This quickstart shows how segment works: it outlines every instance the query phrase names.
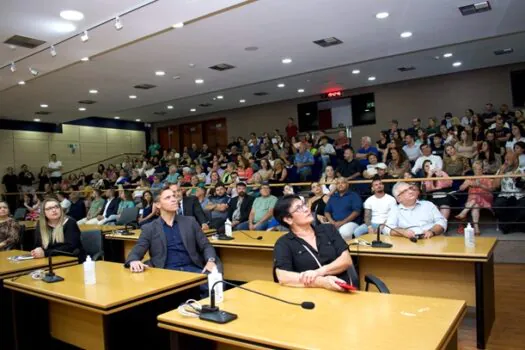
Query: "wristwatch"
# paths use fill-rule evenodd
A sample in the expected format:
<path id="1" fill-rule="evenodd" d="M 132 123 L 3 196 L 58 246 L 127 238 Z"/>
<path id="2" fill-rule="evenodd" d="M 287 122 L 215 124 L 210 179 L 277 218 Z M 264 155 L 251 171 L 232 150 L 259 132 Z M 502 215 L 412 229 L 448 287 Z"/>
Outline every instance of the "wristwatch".
<path id="1" fill-rule="evenodd" d="M 427 230 L 431 232 L 433 236 L 436 236 L 436 233 L 431 229 L 429 230 Z"/>
<path id="2" fill-rule="evenodd" d="M 212 257 L 208 259 L 208 262 L 212 262 L 215 263 L 216 259 L 213 257 Z"/>

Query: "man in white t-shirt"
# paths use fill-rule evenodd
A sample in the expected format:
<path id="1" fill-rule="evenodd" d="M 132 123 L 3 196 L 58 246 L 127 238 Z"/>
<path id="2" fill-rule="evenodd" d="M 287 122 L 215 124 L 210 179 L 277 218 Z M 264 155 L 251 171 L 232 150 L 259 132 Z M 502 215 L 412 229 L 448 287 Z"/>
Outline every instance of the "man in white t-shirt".
<path id="1" fill-rule="evenodd" d="M 381 180 L 382 179 L 375 177 L 371 184 L 373 195 L 364 202 L 364 223 L 354 230 L 354 236 L 357 237 L 367 233 L 374 234 L 379 226 L 385 223 L 388 217 L 390 210 L 397 205 L 395 198 L 390 195 L 385 193 L 384 189 L 384 185 Z"/>
<path id="2" fill-rule="evenodd" d="M 71 206 L 71 202 L 67 197 L 67 195 L 63 192 L 58 192 L 57 194 L 57 198 L 60 202 L 60 205 L 63 209 L 66 214 L 68 213 Z"/>
<path id="3" fill-rule="evenodd" d="M 61 183 L 62 179 L 62 162 L 58 160 L 57 159 L 56 154 L 52 154 L 50 157 L 50 162 L 48 163 L 48 167 L 50 174 L 49 173 L 50 181 L 53 184 L 57 183 Z"/>
<path id="4" fill-rule="evenodd" d="M 423 164 L 426 160 L 430 160 L 433 168 L 441 170 L 443 166 L 443 161 L 440 156 L 432 154 L 432 149 L 430 145 L 426 144 L 421 144 L 420 149 L 422 156 L 418 157 L 412 170 L 412 174 L 416 175 L 422 168 Z"/>
<path id="5" fill-rule="evenodd" d="M 409 134 L 408 133 L 405 137 L 405 141 L 406 145 L 402 148 L 408 158 L 411 162 L 415 162 L 417 159 L 421 154 L 419 147 L 415 142 L 414 137 L 413 135 Z"/>

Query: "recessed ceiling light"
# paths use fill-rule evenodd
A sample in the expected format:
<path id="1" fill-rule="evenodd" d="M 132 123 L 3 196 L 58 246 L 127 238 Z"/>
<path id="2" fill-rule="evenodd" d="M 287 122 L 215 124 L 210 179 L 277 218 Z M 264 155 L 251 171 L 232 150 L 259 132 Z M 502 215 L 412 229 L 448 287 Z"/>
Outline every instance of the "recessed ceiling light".
<path id="1" fill-rule="evenodd" d="M 75 10 L 65 10 L 60 12 L 60 17 L 66 20 L 73 21 L 79 21 L 83 19 L 84 17 L 83 13 Z"/>
<path id="2" fill-rule="evenodd" d="M 82 62 L 86 62 L 90 60 L 89 57 L 84 57 L 80 59 Z"/>
<path id="3" fill-rule="evenodd" d="M 298 89 L 297 92 L 299 93 L 303 93 L 306 91 L 303 89 Z"/>
<path id="4" fill-rule="evenodd" d="M 288 64 L 292 63 L 292 59 L 290 58 L 283 58 L 282 61 L 283 64 Z"/>
<path id="5" fill-rule="evenodd" d="M 46 104 L 41 104 L 40 107 L 43 108 L 48 108 L 48 105 Z"/>
<path id="6" fill-rule="evenodd" d="M 117 120 L 121 118 L 119 116 L 115 116 L 114 119 L 118 119 Z"/>
<path id="7" fill-rule="evenodd" d="M 167 109 L 171 109 L 170 110 L 174 108 L 172 105 L 168 105 L 167 108 Z"/>
<path id="8" fill-rule="evenodd" d="M 190 109 L 190 112 L 196 112 L 196 110 L 197 109 L 194 108 Z"/>
<path id="9" fill-rule="evenodd" d="M 79 111 L 86 111 L 86 108 L 82 107 L 78 108 Z"/>
<path id="10" fill-rule="evenodd" d="M 40 122 L 42 120 L 38 118 L 34 118 L 36 119 L 32 119 L 36 122 Z"/>
<path id="11" fill-rule="evenodd" d="M 181 77 L 178 75 L 174 76 L 173 77 L 174 80 L 179 80 Z"/>
<path id="12" fill-rule="evenodd" d="M 68 22 L 57 21 L 53 23 L 52 23 L 50 27 L 54 32 L 59 33 L 69 33 L 74 31 L 78 28 L 72 23 Z"/>
<path id="13" fill-rule="evenodd" d="M 371 81 L 375 81 L 376 79 L 376 77 L 375 76 L 372 76 L 368 77 L 368 80 Z"/>
<path id="14" fill-rule="evenodd" d="M 444 59 L 445 58 L 449 58 L 453 56 L 453 54 L 451 53 L 447 53 L 443 54 Z"/>
<path id="15" fill-rule="evenodd" d="M 238 101 L 241 103 L 245 103 L 247 101 L 243 99 L 242 99 Z"/>
<path id="16" fill-rule="evenodd" d="M 217 98 L 218 99 L 222 99 L 225 98 L 221 95 L 218 95 Z"/>
<path id="17" fill-rule="evenodd" d="M 354 69 L 353 71 L 352 69 L 352 74 L 359 74 L 360 72 L 360 70 L 358 69 Z"/>
<path id="18" fill-rule="evenodd" d="M 462 64 L 462 62 L 458 61 L 453 63 L 453 67 L 460 67 Z"/>
<path id="19" fill-rule="evenodd" d="M 19 80 L 18 85 L 25 85 L 26 84 L 25 81 L 20 81 Z"/>
<path id="20" fill-rule="evenodd" d="M 200 84 L 204 83 L 204 80 L 202 79 L 196 79 L 195 82 L 196 84 Z"/>
<path id="21" fill-rule="evenodd" d="M 155 74 L 157 76 L 164 76 L 166 73 L 163 71 L 156 71 Z"/>
<path id="22" fill-rule="evenodd" d="M 98 92 L 99 91 L 95 89 L 92 89 L 88 91 L 90 92 L 88 93 L 93 94 L 97 94 Z"/>
<path id="23" fill-rule="evenodd" d="M 135 95 L 130 95 L 129 98 L 131 99 L 135 99 L 138 97 Z"/>
<path id="24" fill-rule="evenodd" d="M 142 120 L 140 119 L 136 119 L 136 122 L 140 122 Z"/>
<path id="25" fill-rule="evenodd" d="M 285 84 L 284 83 L 280 83 L 276 86 L 279 88 L 284 88 L 285 86 Z"/>
<path id="26" fill-rule="evenodd" d="M 387 12 L 380 12 L 376 14 L 376 18 L 379 19 L 384 19 L 388 17 L 389 17 L 389 13 Z"/>
<path id="27" fill-rule="evenodd" d="M 179 29 L 184 27 L 184 23 L 183 22 L 179 22 L 179 23 L 174 24 L 172 27 L 176 29 Z"/>
<path id="28" fill-rule="evenodd" d="M 407 31 L 400 34 L 401 39 L 402 38 L 408 38 L 412 36 L 413 35 L 412 32 Z"/>
<path id="29" fill-rule="evenodd" d="M 190 63 L 188 64 L 190 68 L 194 68 L 196 65 L 194 63 Z"/>

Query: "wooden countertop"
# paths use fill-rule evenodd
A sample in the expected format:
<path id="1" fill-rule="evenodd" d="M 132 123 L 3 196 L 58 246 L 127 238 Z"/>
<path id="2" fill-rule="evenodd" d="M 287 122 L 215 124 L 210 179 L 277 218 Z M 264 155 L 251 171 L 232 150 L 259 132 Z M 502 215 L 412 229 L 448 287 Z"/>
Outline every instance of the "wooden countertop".
<path id="1" fill-rule="evenodd" d="M 48 264 L 48 258 L 27 260 L 21 261 L 12 261 L 7 258 L 13 256 L 31 254 L 27 251 L 15 250 L 0 251 L 0 279 L 4 279 L 33 271 L 39 269 L 47 268 Z M 78 264 L 78 258 L 74 257 L 57 256 L 52 258 L 52 262 L 54 267 L 64 266 Z"/>
<path id="2" fill-rule="evenodd" d="M 171 294 L 177 291 L 201 284 L 206 279 L 206 275 L 161 269 L 149 268 L 143 273 L 132 273 L 120 263 L 115 263 L 103 261 L 96 261 L 96 268 L 97 283 L 93 285 L 84 285 L 83 265 L 79 265 L 68 267 L 58 270 L 57 274 L 66 280 L 56 283 L 48 283 L 38 280 L 34 280 L 29 276 L 23 276 L 13 281 L 5 280 L 5 287 L 11 289 L 61 303 L 76 306 L 99 313 L 108 314 L 115 312 L 152 300 Z"/>
<path id="3" fill-rule="evenodd" d="M 350 294 L 330 291 L 322 289 L 285 287 L 272 282 L 262 281 L 254 281 L 244 285 L 249 288 L 294 302 L 313 301 L 316 305 L 314 310 L 305 310 L 297 306 L 284 304 L 237 288 L 226 291 L 224 301 L 219 305 L 221 309 L 238 314 L 238 319 L 226 324 L 218 324 L 182 316 L 175 310 L 158 315 L 159 327 L 185 333 L 192 333 L 205 338 L 236 345 L 248 343 L 256 348 L 313 349 L 380 349 L 384 350 L 413 349 L 441 349 L 452 338 L 466 311 L 465 301 L 399 295 L 359 292 Z M 200 303 L 208 304 L 207 300 Z"/>
<path id="4" fill-rule="evenodd" d="M 80 231 L 100 230 L 104 232 L 116 230 L 120 229 L 124 229 L 124 226 L 118 225 L 120 226 L 112 225 L 89 225 L 85 224 L 87 225 L 79 225 Z M 35 229 L 37 224 L 38 224 L 38 221 L 19 221 L 18 223 L 25 226 L 25 228 L 31 230 Z"/>
<path id="5" fill-rule="evenodd" d="M 105 238 L 115 240 L 136 241 L 137 241 L 140 236 L 141 230 L 139 229 L 135 229 L 137 230 L 131 230 L 129 231 L 133 234 L 128 235 L 124 235 L 119 233 L 113 232 L 105 234 Z M 216 230 L 212 229 L 208 229 L 210 230 L 206 230 L 202 231 L 207 235 L 207 234 L 211 234 L 216 232 Z M 113 229 L 118 231 L 118 228 Z"/>
<path id="6" fill-rule="evenodd" d="M 350 246 L 350 253 L 361 256 L 384 256 L 393 257 L 397 256 L 419 258 L 459 260 L 474 261 L 487 261 L 493 253 L 497 240 L 495 237 L 476 237 L 476 246 L 473 248 L 466 248 L 464 242 L 464 237 L 450 237 L 441 235 L 430 239 L 422 239 L 415 243 L 404 237 L 389 236 L 381 235 L 381 240 L 385 242 L 393 244 L 393 248 L 373 248 L 369 246 L 358 246 L 354 245 Z M 367 234 L 358 238 L 371 242 L 376 239 L 376 235 Z M 351 240 L 346 242 L 348 243 L 355 241 Z"/>
<path id="7" fill-rule="evenodd" d="M 275 243 L 282 235 L 286 234 L 286 232 L 278 231 L 249 231 L 234 231 L 233 234 L 234 240 L 221 240 L 210 238 L 210 242 L 214 247 L 229 248 L 256 249 L 269 250 L 273 250 Z M 257 237 L 261 237 L 263 238 L 257 241 Z M 254 237 L 252 239 L 248 236 Z"/>

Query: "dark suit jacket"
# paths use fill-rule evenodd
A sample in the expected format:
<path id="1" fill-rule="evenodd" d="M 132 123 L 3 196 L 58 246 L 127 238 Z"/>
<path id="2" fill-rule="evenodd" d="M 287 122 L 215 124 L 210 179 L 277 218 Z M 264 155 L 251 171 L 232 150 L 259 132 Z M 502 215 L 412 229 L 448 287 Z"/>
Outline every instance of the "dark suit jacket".
<path id="1" fill-rule="evenodd" d="M 120 199 L 117 197 L 113 199 L 109 205 L 107 210 L 106 213 L 105 218 L 107 218 L 111 215 L 116 215 L 118 211 L 118 207 L 120 202 Z M 106 201 L 105 205 L 107 203 Z"/>
<path id="2" fill-rule="evenodd" d="M 249 220 L 249 215 L 255 198 L 247 194 L 241 204 L 240 213 L 240 222 L 244 222 Z M 233 214 L 237 207 L 238 199 L 240 197 L 236 196 L 238 197 L 233 198 L 230 202 L 228 210 L 228 218 L 231 222 Z"/>
<path id="3" fill-rule="evenodd" d="M 182 201 L 183 211 L 183 216 L 193 216 L 200 225 L 204 224 L 209 222 L 209 221 L 202 208 L 197 198 L 193 196 L 184 197 Z"/>
<path id="4" fill-rule="evenodd" d="M 148 250 L 151 258 L 148 262 L 150 266 L 164 269 L 167 257 L 167 240 L 164 232 L 162 219 L 160 217 L 150 223 L 141 227 L 141 234 L 137 242 L 129 254 L 126 260 L 125 266 L 128 267 L 131 261 L 142 260 Z M 206 263 L 209 258 L 215 258 L 218 269 L 222 273 L 222 265 L 213 247 L 205 236 L 196 220 L 192 217 L 182 216 L 176 216 L 175 220 L 177 221 L 183 243 L 193 263 L 200 268 L 204 268 Z"/>

